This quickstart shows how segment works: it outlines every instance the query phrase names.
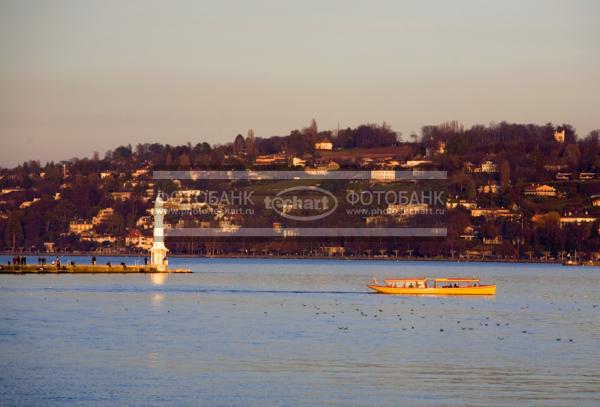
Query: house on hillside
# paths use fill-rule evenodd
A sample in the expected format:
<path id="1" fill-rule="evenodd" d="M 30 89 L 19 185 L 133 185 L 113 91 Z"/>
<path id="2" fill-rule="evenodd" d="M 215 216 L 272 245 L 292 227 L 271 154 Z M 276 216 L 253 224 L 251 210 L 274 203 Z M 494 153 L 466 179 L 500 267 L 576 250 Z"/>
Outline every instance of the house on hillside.
<path id="1" fill-rule="evenodd" d="M 502 208 L 475 208 L 471 209 L 470 213 L 472 217 L 498 218 L 507 218 L 511 219 L 517 216 L 517 214 L 508 209 Z"/>
<path id="2" fill-rule="evenodd" d="M 92 231 L 88 231 L 81 234 L 80 241 L 86 241 L 91 242 L 99 244 L 112 244 L 117 242 L 117 237 L 110 235 L 99 235 Z"/>
<path id="3" fill-rule="evenodd" d="M 298 157 L 293 157 L 292 160 L 292 166 L 297 167 L 305 167 L 306 165 L 306 160 Z"/>
<path id="4" fill-rule="evenodd" d="M 446 153 L 446 143 L 442 141 L 439 141 L 437 145 L 436 152 L 436 153 L 441 155 Z"/>
<path id="5" fill-rule="evenodd" d="M 569 180 L 572 178 L 573 174 L 572 172 L 557 172 L 555 176 L 556 180 Z"/>
<path id="6" fill-rule="evenodd" d="M 427 160 L 422 159 L 418 160 L 407 160 L 406 163 L 402 164 L 401 163 L 401 167 L 406 168 L 414 168 L 419 166 L 424 165 L 432 164 L 434 162 L 431 160 Z"/>
<path id="7" fill-rule="evenodd" d="M 365 219 L 365 223 L 366 225 L 370 225 L 379 226 L 386 225 L 388 221 L 388 218 L 384 216 L 380 215 L 376 215 L 374 216 L 368 216 L 363 219 Z"/>
<path id="8" fill-rule="evenodd" d="M 321 251 L 322 255 L 325 255 L 330 257 L 335 256 L 343 256 L 345 252 L 345 248 L 342 246 L 324 246 L 319 249 Z"/>
<path id="9" fill-rule="evenodd" d="M 153 236 L 144 236 L 138 229 L 134 229 L 128 233 L 125 239 L 125 246 L 139 248 L 143 250 L 150 250 L 153 244 Z"/>
<path id="10" fill-rule="evenodd" d="M 561 227 L 567 225 L 580 225 L 597 222 L 598 218 L 591 216 L 587 213 L 580 214 L 569 212 L 560 218 L 560 223 Z"/>
<path id="11" fill-rule="evenodd" d="M 457 207 L 462 207 L 466 209 L 470 209 L 477 208 L 477 203 L 474 201 L 470 201 L 462 199 L 448 199 L 446 203 L 446 207 L 450 209 L 459 208 Z"/>
<path id="12" fill-rule="evenodd" d="M 596 173 L 592 172 L 581 172 L 579 175 L 579 179 L 582 180 L 591 180 L 595 179 L 596 175 Z"/>
<path id="13" fill-rule="evenodd" d="M 92 230 L 94 225 L 90 222 L 86 220 L 78 219 L 74 220 L 69 223 L 69 233 L 73 234 L 80 235 L 85 232 Z"/>
<path id="14" fill-rule="evenodd" d="M 393 181 L 396 179 L 396 175 L 394 170 L 372 170 L 371 173 L 371 180 L 378 181 L 389 181 L 387 182 Z"/>
<path id="15" fill-rule="evenodd" d="M 100 224 L 109 222 L 114 214 L 114 212 L 113 208 L 108 208 L 100 209 L 98 213 L 92 220 L 92 224 L 94 225 L 98 225 Z"/>
<path id="16" fill-rule="evenodd" d="M 304 170 L 307 174 L 316 176 L 319 175 L 324 175 L 331 171 L 336 171 L 342 167 L 336 162 L 332 160 L 327 161 L 323 161 L 318 163 L 313 167 L 305 167 Z"/>
<path id="17" fill-rule="evenodd" d="M 477 237 L 477 233 L 474 228 L 473 226 L 467 225 L 463 230 L 463 234 L 459 235 L 460 239 L 468 241 L 474 241 Z"/>
<path id="18" fill-rule="evenodd" d="M 501 245 L 503 242 L 503 237 L 499 235 L 494 236 L 488 238 L 484 237 L 483 240 L 483 244 L 486 245 Z"/>
<path id="19" fill-rule="evenodd" d="M 497 164 L 490 160 L 485 160 L 487 161 L 482 162 L 480 166 L 480 172 L 485 173 L 498 173 L 498 169 Z"/>
<path id="20" fill-rule="evenodd" d="M 124 202 L 129 200 L 131 197 L 132 193 L 128 191 L 120 191 L 118 192 L 111 192 L 111 196 L 112 200 Z"/>
<path id="21" fill-rule="evenodd" d="M 139 178 L 149 173 L 149 168 L 141 168 L 136 170 L 132 173 L 132 177 L 135 178 Z"/>
<path id="22" fill-rule="evenodd" d="M 0 192 L 0 195 L 3 195 L 12 193 L 17 192 L 21 192 L 25 189 L 19 186 L 18 186 L 16 187 L 12 187 L 2 188 Z"/>
<path id="23" fill-rule="evenodd" d="M 551 197 L 555 197 L 558 195 L 557 191 L 555 187 L 548 185 L 545 184 L 541 185 L 532 185 L 524 187 L 524 196 L 536 196 Z"/>
<path id="24" fill-rule="evenodd" d="M 286 164 L 287 162 L 287 157 L 283 154 L 279 153 L 279 154 L 264 155 L 256 157 L 255 162 L 256 165 L 273 165 Z"/>
<path id="25" fill-rule="evenodd" d="M 545 170 L 551 172 L 557 172 L 567 168 L 568 166 L 565 164 L 547 164 L 543 166 Z"/>
<path id="26" fill-rule="evenodd" d="M 136 220 L 136 227 L 144 229 L 149 229 L 153 228 L 153 216 L 149 215 L 145 215 L 147 216 L 142 216 Z"/>
<path id="27" fill-rule="evenodd" d="M 333 143 L 330 141 L 326 139 L 324 139 L 315 143 L 314 146 L 316 150 L 332 150 L 333 148 Z"/>
<path id="28" fill-rule="evenodd" d="M 35 203 L 41 200 L 39 199 L 41 198 L 33 198 L 33 200 L 26 201 L 22 202 L 19 206 L 20 209 L 24 209 L 29 207 Z"/>
<path id="29" fill-rule="evenodd" d="M 477 191 L 482 194 L 496 194 L 500 192 L 500 186 L 498 183 L 494 182 L 489 182 L 486 184 L 482 185 L 477 188 Z"/>

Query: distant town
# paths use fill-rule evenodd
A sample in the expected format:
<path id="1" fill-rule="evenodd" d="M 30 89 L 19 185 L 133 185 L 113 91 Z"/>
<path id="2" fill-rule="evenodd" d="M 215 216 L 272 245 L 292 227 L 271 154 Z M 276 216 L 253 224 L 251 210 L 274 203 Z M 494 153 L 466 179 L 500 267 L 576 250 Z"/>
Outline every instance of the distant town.
<path id="1" fill-rule="evenodd" d="M 382 238 L 328 237 L 307 239 L 283 232 L 275 239 L 190 238 L 170 240 L 168 244 L 171 255 L 220 256 L 251 256 L 462 259 L 521 261 L 600 261 L 600 143 L 598 130 L 581 137 L 571 125 L 499 123 L 487 126 L 478 125 L 465 129 L 460 123 L 450 122 L 423 127 L 420 134 L 400 135 L 386 124 L 367 124 L 352 128 L 321 131 L 314 120 L 305 128 L 291 131 L 289 135 L 264 138 L 254 136 L 253 130 L 233 137 L 230 143 L 212 146 L 205 142 L 183 145 L 144 144 L 121 146 L 101 156 L 42 164 L 34 160 L 10 169 L 0 169 L 0 235 L 5 253 L 42 253 L 147 254 L 153 243 L 153 207 L 158 191 L 163 191 L 180 203 L 190 198 L 190 193 L 207 187 L 206 183 L 153 179 L 155 168 L 251 170 L 290 170 L 320 174 L 344 170 L 370 171 L 372 184 L 393 181 L 394 171 L 445 171 L 447 237 L 441 238 L 418 238 L 396 237 Z M 165 228 L 194 227 L 234 231 L 256 221 L 242 212 L 226 212 L 221 206 L 197 218 L 166 218 Z M 365 224 L 409 224 L 409 214 L 365 216 L 356 221 Z M 286 223 L 280 220 L 271 224 L 273 229 L 286 231 Z"/>

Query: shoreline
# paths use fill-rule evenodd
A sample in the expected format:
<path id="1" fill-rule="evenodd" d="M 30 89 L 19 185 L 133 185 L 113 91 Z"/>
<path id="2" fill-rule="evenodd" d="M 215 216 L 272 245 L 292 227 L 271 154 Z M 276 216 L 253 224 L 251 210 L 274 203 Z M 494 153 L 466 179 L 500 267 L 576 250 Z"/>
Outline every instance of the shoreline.
<path id="1" fill-rule="evenodd" d="M 549 260 L 527 259 L 512 259 L 500 258 L 496 259 L 486 258 L 474 258 L 476 257 L 454 259 L 450 258 L 399 257 L 389 256 L 363 256 L 359 257 L 349 256 L 289 256 L 273 255 L 269 256 L 265 255 L 215 255 L 207 256 L 203 255 L 181 254 L 175 254 L 168 256 L 171 258 L 180 258 L 184 259 L 188 258 L 211 259 L 249 259 L 266 260 L 270 259 L 277 260 L 329 260 L 362 261 L 385 261 L 408 262 L 437 262 L 460 263 L 500 263 L 523 264 L 564 264 L 565 260 L 555 259 Z M 45 253 L 41 252 L 35 253 L 13 253 L 1 252 L 0 255 L 7 256 L 25 256 L 56 257 L 101 257 L 142 258 L 150 256 L 138 254 L 122 254 L 118 253 L 102 254 L 85 252 L 73 253 Z M 600 261 L 574 264 L 577 266 L 596 267 L 600 267 Z M 141 267 L 136 265 L 128 265 L 128 267 Z"/>

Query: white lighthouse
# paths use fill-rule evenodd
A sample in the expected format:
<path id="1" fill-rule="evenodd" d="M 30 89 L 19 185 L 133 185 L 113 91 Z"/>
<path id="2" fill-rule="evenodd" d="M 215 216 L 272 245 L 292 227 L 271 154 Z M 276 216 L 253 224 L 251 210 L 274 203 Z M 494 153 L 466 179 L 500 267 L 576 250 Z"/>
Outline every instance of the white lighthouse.
<path id="1" fill-rule="evenodd" d="M 155 205 L 152 211 L 154 218 L 153 247 L 150 249 L 151 261 L 151 266 L 155 266 L 158 271 L 166 271 L 168 265 L 167 254 L 168 250 L 164 244 L 164 230 L 163 221 L 166 210 L 163 206 L 164 201 L 159 193 L 155 201 Z"/>

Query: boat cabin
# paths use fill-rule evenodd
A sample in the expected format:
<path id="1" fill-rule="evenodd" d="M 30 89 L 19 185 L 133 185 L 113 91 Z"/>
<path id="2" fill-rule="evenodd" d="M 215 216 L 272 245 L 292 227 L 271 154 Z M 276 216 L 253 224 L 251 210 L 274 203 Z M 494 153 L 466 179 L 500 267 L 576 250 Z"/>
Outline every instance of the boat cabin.
<path id="1" fill-rule="evenodd" d="M 384 280 L 385 284 L 390 287 L 401 288 L 426 288 L 428 287 L 426 278 L 413 278 L 411 279 L 388 279 Z"/>
<path id="2" fill-rule="evenodd" d="M 434 288 L 453 288 L 472 287 L 476 287 L 480 284 L 480 280 L 476 278 L 438 278 L 434 280 Z"/>
<path id="3" fill-rule="evenodd" d="M 386 286 L 396 288 L 451 288 L 472 287 L 476 287 L 480 284 L 480 280 L 476 278 L 438 278 L 434 279 L 420 278 L 409 278 L 405 279 L 384 279 Z"/>

